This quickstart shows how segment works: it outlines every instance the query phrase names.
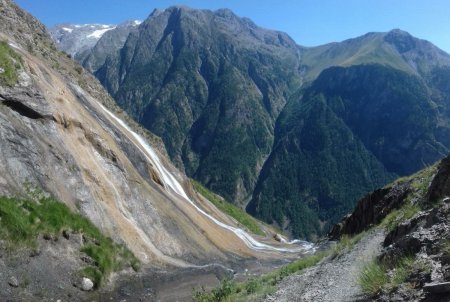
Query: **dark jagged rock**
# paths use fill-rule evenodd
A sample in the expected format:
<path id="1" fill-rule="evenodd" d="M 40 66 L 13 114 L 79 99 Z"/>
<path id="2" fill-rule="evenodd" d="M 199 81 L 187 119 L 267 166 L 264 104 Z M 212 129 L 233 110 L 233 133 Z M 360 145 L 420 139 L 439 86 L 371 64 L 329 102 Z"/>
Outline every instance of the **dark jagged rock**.
<path id="1" fill-rule="evenodd" d="M 444 293 L 450 293 L 450 282 L 443 282 L 441 283 L 437 283 L 427 284 L 424 286 L 424 290 L 431 293 L 439 293 L 437 294 Z"/>
<path id="2" fill-rule="evenodd" d="M 387 188 L 379 189 L 369 194 L 358 202 L 353 213 L 344 218 L 343 221 L 335 225 L 329 235 L 331 239 L 336 240 L 345 234 L 350 235 L 357 234 L 381 222 L 382 219 L 390 212 L 394 209 L 400 207 L 402 204 L 404 199 L 409 192 L 408 186 L 404 185 L 395 186 Z"/>
<path id="3" fill-rule="evenodd" d="M 450 155 L 444 159 L 440 163 L 437 175 L 434 178 L 427 195 L 428 202 L 437 202 L 445 198 L 450 198 Z"/>

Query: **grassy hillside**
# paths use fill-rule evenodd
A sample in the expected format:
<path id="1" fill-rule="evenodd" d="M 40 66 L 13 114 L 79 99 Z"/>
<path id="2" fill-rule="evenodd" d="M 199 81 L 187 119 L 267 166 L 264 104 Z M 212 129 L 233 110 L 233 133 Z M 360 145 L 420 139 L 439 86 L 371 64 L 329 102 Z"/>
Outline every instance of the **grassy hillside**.
<path id="1" fill-rule="evenodd" d="M 357 38 L 346 40 L 340 43 L 332 43 L 316 47 L 309 48 L 303 53 L 302 62 L 307 67 L 306 76 L 306 81 L 312 81 L 319 75 L 321 71 L 333 66 L 340 66 L 345 67 L 362 64 L 378 64 L 391 67 L 409 73 L 414 73 L 414 70 L 405 61 L 395 48 L 385 43 L 384 38 L 387 33 L 370 33 Z"/>

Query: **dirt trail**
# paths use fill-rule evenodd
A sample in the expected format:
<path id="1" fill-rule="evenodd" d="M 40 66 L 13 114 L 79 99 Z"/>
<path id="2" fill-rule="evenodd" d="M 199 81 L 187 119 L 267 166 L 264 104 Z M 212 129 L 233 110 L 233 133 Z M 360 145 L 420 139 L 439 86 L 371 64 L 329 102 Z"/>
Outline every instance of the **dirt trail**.
<path id="1" fill-rule="evenodd" d="M 358 274 L 365 263 L 370 260 L 373 256 L 378 255 L 381 249 L 381 244 L 384 239 L 384 232 L 377 230 L 370 233 L 357 243 L 351 251 L 340 256 L 331 261 L 327 260 L 316 266 L 306 270 L 300 274 L 288 277 L 281 282 L 277 292 L 267 298 L 266 301 L 274 302 L 275 301 L 291 301 L 314 302 L 312 301 L 332 302 L 365 301 L 358 286 L 357 281 Z"/>

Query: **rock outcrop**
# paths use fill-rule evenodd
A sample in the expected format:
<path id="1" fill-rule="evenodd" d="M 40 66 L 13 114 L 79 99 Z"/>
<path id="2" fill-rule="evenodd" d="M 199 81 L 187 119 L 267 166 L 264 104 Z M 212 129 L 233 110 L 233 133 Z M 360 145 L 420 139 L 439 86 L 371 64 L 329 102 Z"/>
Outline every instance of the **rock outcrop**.
<path id="1" fill-rule="evenodd" d="M 357 234 L 381 222 L 382 219 L 385 218 L 388 213 L 402 205 L 404 199 L 409 191 L 407 185 L 402 185 L 398 186 L 379 189 L 369 194 L 359 201 L 353 213 L 344 218 L 344 220 L 334 226 L 329 235 L 331 239 L 337 240 L 344 234 L 350 235 Z"/>
<path id="2" fill-rule="evenodd" d="M 329 235 L 333 239 L 337 239 L 345 235 L 353 235 L 381 224 L 382 228 L 387 228 L 387 232 L 383 241 L 383 248 L 377 257 L 378 261 L 388 268 L 388 274 L 394 275 L 396 270 L 406 269 L 398 264 L 405 259 L 410 259 L 416 266 L 397 287 L 389 289 L 383 289 L 375 299 L 377 301 L 447 301 L 450 294 L 448 284 L 450 276 L 450 200 L 448 196 L 450 192 L 450 155 L 439 163 L 405 179 L 400 179 L 387 187 L 376 191 L 361 199 L 353 213 L 347 217 L 339 224 L 335 226 Z"/>
<path id="3" fill-rule="evenodd" d="M 427 196 L 428 202 L 432 203 L 437 202 L 444 199 L 450 198 L 450 156 L 441 161 L 439 165 L 439 169 L 437 174 L 434 178 L 432 182 L 428 191 Z"/>

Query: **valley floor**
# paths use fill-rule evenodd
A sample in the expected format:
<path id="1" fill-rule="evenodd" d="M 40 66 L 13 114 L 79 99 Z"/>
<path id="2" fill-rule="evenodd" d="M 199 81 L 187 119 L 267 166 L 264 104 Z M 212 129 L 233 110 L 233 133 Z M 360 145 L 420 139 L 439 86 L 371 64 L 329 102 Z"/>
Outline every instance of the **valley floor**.
<path id="1" fill-rule="evenodd" d="M 304 271 L 299 274 L 290 276 L 284 279 L 279 285 L 278 291 L 270 296 L 265 300 L 269 302 L 293 301 L 310 302 L 317 301 L 328 302 L 365 301 L 357 283 L 358 274 L 365 263 L 369 261 L 380 253 L 381 249 L 381 245 L 385 236 L 384 231 L 378 229 L 371 232 L 357 243 L 350 252 L 337 256 L 337 258 L 332 260 L 326 259 L 320 264 Z"/>
<path id="2" fill-rule="evenodd" d="M 284 265 L 290 261 L 283 259 L 261 260 L 255 259 L 235 259 L 235 261 L 229 263 L 225 266 L 219 264 L 205 265 L 204 267 L 160 270 L 153 268 L 144 268 L 140 273 L 131 276 L 127 274 L 120 277 L 115 281 L 114 288 L 106 288 L 90 296 L 96 301 L 157 301 L 162 302 L 185 301 L 192 301 L 192 295 L 195 290 L 199 290 L 203 287 L 208 290 L 215 288 L 220 285 L 221 280 L 228 278 L 233 278 L 233 280 L 240 281 L 267 273 Z"/>

